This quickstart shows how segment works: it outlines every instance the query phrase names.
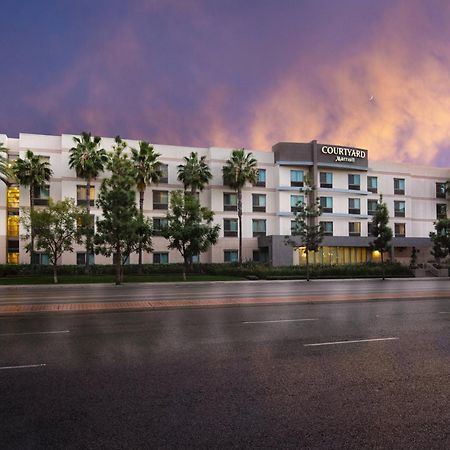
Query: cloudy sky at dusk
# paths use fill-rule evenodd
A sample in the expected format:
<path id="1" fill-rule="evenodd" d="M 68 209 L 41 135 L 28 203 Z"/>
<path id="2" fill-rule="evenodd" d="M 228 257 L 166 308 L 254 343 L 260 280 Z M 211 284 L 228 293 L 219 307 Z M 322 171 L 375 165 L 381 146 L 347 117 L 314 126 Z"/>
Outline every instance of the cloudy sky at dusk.
<path id="1" fill-rule="evenodd" d="M 371 158 L 450 166 L 450 2 L 446 0 L 222 0 L 47 0 L 33 1 L 1 0 L 2 32 L 0 38 L 0 132 L 15 138 L 19 132 L 51 134 L 78 133 L 83 130 L 106 136 L 120 135 L 126 138 L 146 139 L 154 143 L 203 146 L 242 147 L 267 150 L 277 141 L 309 141 L 313 139 L 328 143 L 369 148 Z"/>

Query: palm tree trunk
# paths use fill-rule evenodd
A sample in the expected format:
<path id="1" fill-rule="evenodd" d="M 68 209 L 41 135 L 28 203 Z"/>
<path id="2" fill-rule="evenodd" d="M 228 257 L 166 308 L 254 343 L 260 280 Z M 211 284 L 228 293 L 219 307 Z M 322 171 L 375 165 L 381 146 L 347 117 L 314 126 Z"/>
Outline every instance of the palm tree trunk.
<path id="1" fill-rule="evenodd" d="M 34 208 L 34 204 L 33 200 L 34 194 L 34 186 L 32 183 L 30 186 L 29 201 L 30 199 L 30 220 Z M 30 265 L 34 264 L 33 263 L 34 245 L 34 228 L 35 227 L 31 226 L 31 240 L 30 261 Z"/>
<path id="2" fill-rule="evenodd" d="M 306 271 L 307 281 L 310 281 L 309 264 L 309 252 L 307 248 L 306 251 Z"/>
<path id="3" fill-rule="evenodd" d="M 239 251 L 238 255 L 239 259 L 239 264 L 241 267 L 242 263 L 242 194 L 241 190 L 238 190 L 238 205 L 237 203 L 238 215 L 239 235 Z"/>
<path id="4" fill-rule="evenodd" d="M 142 275 L 142 261 L 143 257 L 142 252 L 143 254 L 142 247 L 142 235 L 139 243 L 138 256 L 139 257 L 138 262 L 138 273 Z M 141 216 L 143 217 L 144 205 L 144 191 L 142 190 L 140 191 L 139 192 L 139 208 Z"/>
<path id="5" fill-rule="evenodd" d="M 91 250 L 91 231 L 90 208 L 90 194 L 91 180 L 87 178 L 86 191 L 86 201 L 87 217 L 88 225 L 87 223 L 86 240 L 86 246 L 85 269 L 85 273 L 88 274 L 90 270 L 89 267 L 89 257 Z"/>

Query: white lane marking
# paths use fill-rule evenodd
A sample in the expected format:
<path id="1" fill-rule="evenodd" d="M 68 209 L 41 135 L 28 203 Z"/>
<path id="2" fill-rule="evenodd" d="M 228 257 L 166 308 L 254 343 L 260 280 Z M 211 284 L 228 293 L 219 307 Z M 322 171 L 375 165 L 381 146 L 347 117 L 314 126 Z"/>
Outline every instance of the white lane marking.
<path id="1" fill-rule="evenodd" d="M 34 368 L 43 367 L 47 365 L 45 364 L 35 364 L 31 365 L 26 365 L 12 366 L 8 366 L 0 367 L 0 370 L 20 369 L 30 368 Z"/>
<path id="2" fill-rule="evenodd" d="M 276 320 L 256 321 L 247 321 L 242 323 L 245 324 L 256 324 L 271 323 L 290 322 L 295 322 L 312 321 L 316 321 L 319 319 L 310 318 L 306 318 L 308 319 L 284 319 Z"/>
<path id="3" fill-rule="evenodd" d="M 53 334 L 57 334 L 70 333 L 70 330 L 62 330 L 60 331 L 52 331 L 34 332 L 16 333 L 12 333 L 0 334 L 0 337 L 7 336 L 13 336 L 30 335 L 34 335 Z"/>
<path id="4" fill-rule="evenodd" d="M 387 338 L 376 338 L 370 339 L 352 340 L 344 341 L 324 342 L 320 343 L 304 344 L 305 347 L 319 346 L 332 345 L 348 344 L 353 343 L 372 342 L 381 341 L 399 340 L 399 337 L 389 337 Z"/>

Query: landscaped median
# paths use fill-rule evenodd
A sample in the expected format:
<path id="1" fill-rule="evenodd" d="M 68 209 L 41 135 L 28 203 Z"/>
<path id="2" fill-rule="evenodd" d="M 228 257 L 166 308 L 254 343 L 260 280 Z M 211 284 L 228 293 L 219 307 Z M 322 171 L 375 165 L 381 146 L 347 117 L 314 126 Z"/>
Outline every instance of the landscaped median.
<path id="1" fill-rule="evenodd" d="M 306 268 L 297 266 L 283 267 L 272 267 L 263 264 L 245 263 L 241 266 L 234 264 L 208 264 L 194 265 L 192 272 L 188 276 L 188 281 L 225 281 L 251 279 L 255 280 L 306 279 Z M 53 279 L 52 267 L 35 265 L 0 265 L 0 285 L 25 284 L 53 284 Z M 161 265 L 157 264 L 142 265 L 140 275 L 138 265 L 126 265 L 124 269 L 124 282 L 182 282 L 182 264 Z M 382 269 L 380 264 L 367 263 L 361 264 L 330 266 L 322 266 L 318 265 L 310 267 L 310 277 L 314 279 L 353 278 L 382 278 Z M 60 283 L 114 283 L 114 265 L 91 265 L 89 276 L 84 273 L 85 267 L 72 265 L 59 266 Z M 413 273 L 408 267 L 395 263 L 386 263 L 385 268 L 387 277 L 413 277 Z"/>

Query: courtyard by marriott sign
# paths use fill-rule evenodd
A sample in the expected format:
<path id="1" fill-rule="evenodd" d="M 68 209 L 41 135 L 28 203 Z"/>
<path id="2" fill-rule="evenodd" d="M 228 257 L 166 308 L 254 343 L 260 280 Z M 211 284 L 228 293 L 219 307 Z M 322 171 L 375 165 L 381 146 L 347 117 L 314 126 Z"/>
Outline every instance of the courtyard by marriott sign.
<path id="1" fill-rule="evenodd" d="M 355 148 L 344 147 L 328 145 L 321 145 L 320 143 L 319 147 L 322 154 L 328 159 L 332 157 L 334 162 L 353 163 L 359 162 L 363 162 L 367 163 L 367 150 Z"/>

